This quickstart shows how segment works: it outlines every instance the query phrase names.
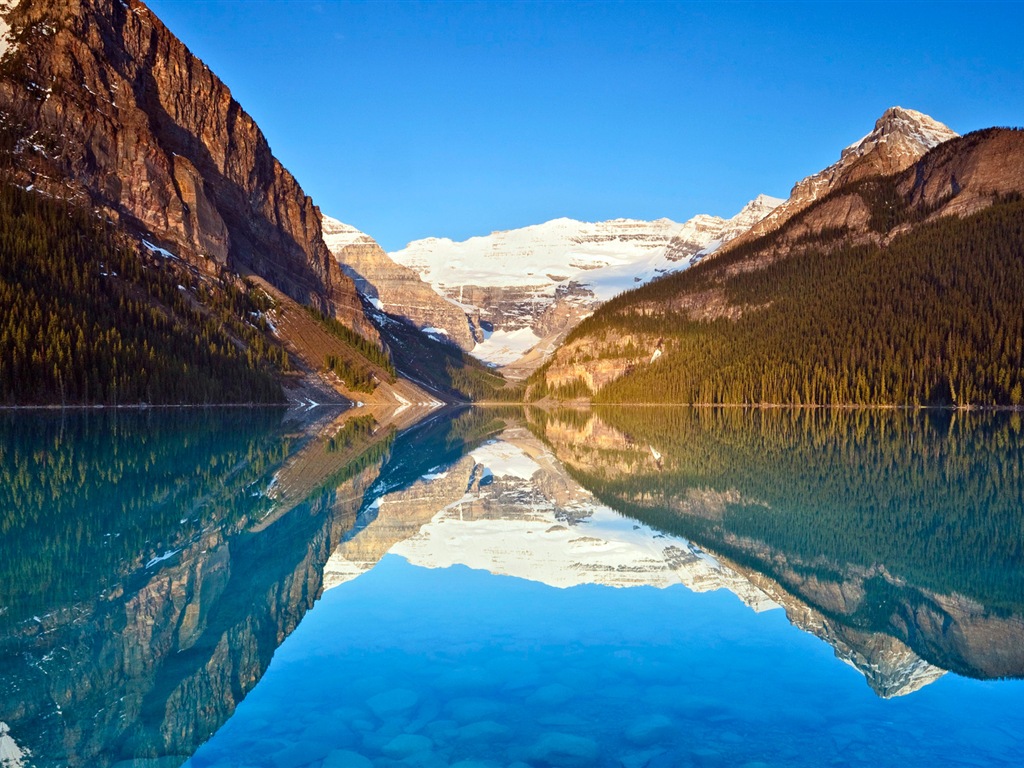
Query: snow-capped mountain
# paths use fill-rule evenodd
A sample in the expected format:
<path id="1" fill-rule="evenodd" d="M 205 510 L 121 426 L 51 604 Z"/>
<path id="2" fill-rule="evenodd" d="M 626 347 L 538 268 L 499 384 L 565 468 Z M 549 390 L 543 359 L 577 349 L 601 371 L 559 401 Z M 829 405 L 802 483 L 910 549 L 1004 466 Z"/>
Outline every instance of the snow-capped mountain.
<path id="1" fill-rule="evenodd" d="M 430 472 L 405 490 L 386 494 L 374 501 L 378 517 L 333 553 L 325 569 L 326 590 L 365 573 L 388 551 L 425 568 L 444 568 L 460 563 L 470 567 L 565 588 L 589 583 L 621 588 L 640 586 L 668 587 L 682 583 L 697 593 L 727 588 L 756 611 L 775 609 L 778 605 L 747 580 L 682 538 L 669 536 L 624 517 L 598 502 L 591 493 L 572 480 L 543 444 L 524 428 L 510 428 L 500 437 L 477 447 L 452 465 Z"/>
<path id="2" fill-rule="evenodd" d="M 872 131 L 843 150 L 838 161 L 823 170 L 806 177 L 795 184 L 789 198 L 735 239 L 733 246 L 747 241 L 778 228 L 796 214 L 835 189 L 854 181 L 875 175 L 890 175 L 906 169 L 934 147 L 959 135 L 944 124 L 918 111 L 895 106 L 886 110 L 876 122 Z"/>
<path id="3" fill-rule="evenodd" d="M 597 306 L 617 294 L 672 271 L 688 267 L 693 260 L 736 237 L 773 210 L 782 201 L 761 195 L 730 219 L 701 214 L 681 224 L 666 218 L 650 221 L 621 219 L 592 223 L 563 218 L 518 229 L 502 231 L 458 242 L 445 238 L 429 238 L 409 243 L 404 249 L 389 254 L 394 261 L 412 269 L 440 295 L 459 306 L 484 329 L 486 338 L 472 350 L 475 355 L 494 364 L 509 364 L 534 347 L 534 362 L 539 363 L 548 349 Z"/>

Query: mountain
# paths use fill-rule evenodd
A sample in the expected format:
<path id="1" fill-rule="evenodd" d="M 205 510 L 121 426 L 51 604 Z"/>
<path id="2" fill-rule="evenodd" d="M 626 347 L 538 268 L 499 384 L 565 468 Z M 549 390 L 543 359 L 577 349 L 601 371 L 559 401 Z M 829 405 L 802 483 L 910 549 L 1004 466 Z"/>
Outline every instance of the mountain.
<path id="1" fill-rule="evenodd" d="M 209 272 L 223 266 L 262 275 L 300 302 L 316 304 L 368 332 L 353 285 L 335 268 L 321 237 L 319 212 L 291 174 L 275 159 L 262 132 L 218 78 L 176 38 L 144 4 L 135 0 L 33 0 L 19 3 L 5 15 L 14 35 L 0 82 L 0 103 L 8 128 L 17 134 L 15 150 L 23 159 L 16 175 L 44 194 L 82 200 Z"/>
<path id="2" fill-rule="evenodd" d="M 744 236 L 685 273 L 671 275 L 609 302 L 575 330 L 531 385 L 531 396 L 590 397 L 611 402 L 635 402 L 949 405 L 1015 405 L 1023 402 L 1024 370 L 1020 351 L 1024 338 L 1019 296 L 1024 292 L 1024 263 L 1019 257 L 1024 185 L 1024 132 L 993 128 L 946 141 L 925 152 L 900 173 L 862 176 L 860 169 L 905 163 L 904 149 L 920 137 L 920 122 L 891 119 L 905 110 L 889 110 L 869 138 L 845 153 L 847 181 L 834 168 L 818 177 L 839 179 L 833 188 L 761 237 Z"/>
<path id="3" fill-rule="evenodd" d="M 294 178 L 273 156 L 265 136 L 223 83 L 138 0 L 8 0 L 1 7 L 3 51 L 0 66 L 0 174 L 7 185 L 4 229 L 19 232 L 0 256 L 0 291 L 4 295 L 0 363 L 17 373 L 5 378 L 0 397 L 4 403 L 275 402 L 287 398 L 298 402 L 385 399 L 424 402 L 435 399 L 407 380 L 395 398 L 396 374 L 380 334 L 352 278 L 340 267 L 324 241 L 321 213 Z M 76 227 L 44 246 L 32 235 L 68 215 Z M 428 381 L 437 378 L 408 354 L 402 359 L 414 378 Z M 34 349 L 24 340 L 43 339 Z"/>
<path id="4" fill-rule="evenodd" d="M 856 142 L 842 150 L 839 160 L 825 169 L 801 180 L 794 185 L 789 198 L 733 242 L 734 246 L 747 242 L 779 228 L 792 217 L 832 191 L 849 183 L 876 175 L 888 176 L 904 170 L 918 160 L 930 149 L 959 135 L 945 125 L 918 111 L 895 106 L 887 110 L 877 121 L 873 130 Z"/>
<path id="5" fill-rule="evenodd" d="M 483 339 L 471 350 L 474 355 L 495 365 L 515 363 L 533 348 L 534 354 L 522 362 L 524 371 L 534 368 L 562 337 L 594 309 L 617 294 L 669 272 L 686 268 L 691 261 L 731 240 L 770 212 L 779 201 L 761 194 L 730 220 L 702 214 L 680 224 L 665 218 L 652 221 L 622 219 L 592 223 L 563 218 L 515 230 L 502 231 L 456 243 L 448 238 L 431 238 L 415 241 L 389 256 L 396 262 L 413 270 L 439 294 L 460 308 L 470 318 L 470 325 L 482 329 Z"/>
<path id="6" fill-rule="evenodd" d="M 412 270 L 394 262 L 372 237 L 349 225 L 325 215 L 322 219 L 324 240 L 343 273 L 352 278 L 359 293 L 366 298 L 379 310 L 385 310 L 406 318 L 429 335 L 449 340 L 465 351 L 472 350 L 480 333 L 462 310 L 440 296 Z"/>

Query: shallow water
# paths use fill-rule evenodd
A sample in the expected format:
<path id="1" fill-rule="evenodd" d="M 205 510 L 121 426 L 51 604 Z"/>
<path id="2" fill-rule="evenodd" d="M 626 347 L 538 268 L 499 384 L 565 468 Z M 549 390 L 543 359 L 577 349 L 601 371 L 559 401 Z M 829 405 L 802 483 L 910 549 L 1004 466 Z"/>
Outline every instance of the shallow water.
<path id="1" fill-rule="evenodd" d="M 727 592 L 698 595 L 683 587 L 619 589 L 588 585 L 564 589 L 460 567 L 427 570 L 389 554 L 371 573 L 329 592 L 279 650 L 263 680 L 211 742 L 198 751 L 190 766 L 282 766 L 366 764 L 348 755 L 352 751 L 379 765 L 725 765 L 1016 765 L 1024 745 L 1024 682 L 984 683 L 947 676 L 909 698 L 884 701 L 871 692 L 857 671 L 838 661 L 826 644 L 790 625 L 782 610 L 756 614 Z"/>
<path id="2" fill-rule="evenodd" d="M 0 582 L 0 767 L 49 766 L 339 768 L 343 766 L 642 766 L 1020 765 L 1024 751 L 1024 443 L 1018 416 L 665 410 L 540 413 L 502 409 L 437 418 L 398 436 L 386 425 L 352 412 L 305 432 L 275 413 L 7 415 L 0 418 L 4 537 Z"/>

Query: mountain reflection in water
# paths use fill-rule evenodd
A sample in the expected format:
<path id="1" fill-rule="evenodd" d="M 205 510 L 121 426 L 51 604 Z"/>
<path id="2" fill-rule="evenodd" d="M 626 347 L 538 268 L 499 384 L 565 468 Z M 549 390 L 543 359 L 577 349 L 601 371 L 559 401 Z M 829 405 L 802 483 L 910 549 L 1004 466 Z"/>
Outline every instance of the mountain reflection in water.
<path id="1" fill-rule="evenodd" d="M 398 435 L 385 419 L 352 411 L 311 431 L 285 422 L 280 411 L 4 415 L 0 418 L 4 529 L 0 581 L 0 766 L 39 765 L 178 765 L 228 720 L 190 764 L 328 767 L 372 757 L 380 764 L 444 765 L 489 754 L 486 735 L 474 737 L 479 754 L 461 747 L 444 691 L 417 694 L 421 708 L 359 734 L 376 715 L 339 704 L 342 719 L 320 729 L 318 746 L 288 752 L 281 744 L 309 740 L 310 734 L 268 734 L 266 701 L 280 685 L 296 689 L 287 672 L 294 649 L 314 643 L 319 677 L 332 680 L 323 649 L 345 634 L 329 622 L 347 622 L 334 597 L 315 609 L 272 666 L 271 658 L 325 589 L 342 596 L 389 553 L 438 574 L 458 566 L 567 590 L 558 602 L 585 605 L 581 585 L 624 588 L 685 586 L 693 592 L 729 591 L 755 612 L 772 612 L 826 642 L 884 698 L 903 696 L 934 682 L 948 670 L 973 678 L 1024 677 L 1024 575 L 1020 553 L 1024 516 L 1024 455 L 1019 416 L 855 411 L 645 410 L 547 411 L 505 408 L 433 417 Z M 674 751 L 667 735 L 617 758 L 596 733 L 575 730 L 562 699 L 561 746 L 537 747 L 552 734 L 531 731 L 550 719 L 541 695 L 531 724 L 485 718 L 495 735 L 513 730 L 534 741 L 502 756 L 537 765 L 671 765 L 714 760 Z M 401 684 L 383 677 L 414 674 L 402 666 L 438 662 L 416 654 L 370 675 L 381 690 L 332 688 L 331 698 L 382 696 Z M 476 582 L 510 627 L 531 620 L 500 605 L 510 582 Z M 412 632 L 418 617 L 378 614 L 380 627 L 363 626 L 366 643 L 378 632 Z M 366 581 L 378 610 L 416 607 L 379 581 Z M 422 636 L 443 635 L 445 621 L 488 644 L 484 628 L 463 627 L 449 605 Z M 386 745 L 413 735 L 432 745 L 405 754 Z M 267 678 L 251 693 L 265 731 L 239 705 L 271 665 Z M 617 605 L 650 601 L 643 590 L 620 589 Z M 288 697 L 278 719 L 301 716 L 303 704 Z M 572 645 L 570 627 L 553 634 Z M 308 700 L 309 718 L 325 703 Z M 279 748 L 259 747 L 261 733 Z M 459 689 L 472 694 L 472 673 Z M 602 745 L 590 760 L 588 740 Z M 624 639 L 643 629 L 621 627 Z M 356 657 L 362 639 L 348 640 Z"/>

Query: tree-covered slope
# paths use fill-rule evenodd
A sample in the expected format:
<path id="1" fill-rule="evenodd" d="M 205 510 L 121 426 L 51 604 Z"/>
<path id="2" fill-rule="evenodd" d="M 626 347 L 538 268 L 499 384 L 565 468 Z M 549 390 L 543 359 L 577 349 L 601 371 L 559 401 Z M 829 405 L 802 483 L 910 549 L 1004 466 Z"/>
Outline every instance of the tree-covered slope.
<path id="1" fill-rule="evenodd" d="M 289 366 L 285 351 L 266 331 L 261 312 L 267 309 L 267 295 L 227 276 L 219 279 L 201 273 L 176 260 L 139 252 L 113 226 L 99 221 L 90 213 L 12 185 L 0 185 L 0 405 L 283 402 L 279 374 Z"/>
<path id="2" fill-rule="evenodd" d="M 575 397 L 589 395 L 602 402 L 956 405 L 1020 405 L 1024 397 L 1024 201 L 1012 176 L 1024 161 L 1024 132 L 999 130 L 956 139 L 936 149 L 903 175 L 869 178 L 835 191 L 776 231 L 689 270 L 617 297 L 579 326 L 545 371 L 531 382 L 533 393 Z M 993 167 L 984 154 L 997 141 L 1013 162 Z M 944 166 L 944 182 L 923 191 L 924 182 Z"/>

